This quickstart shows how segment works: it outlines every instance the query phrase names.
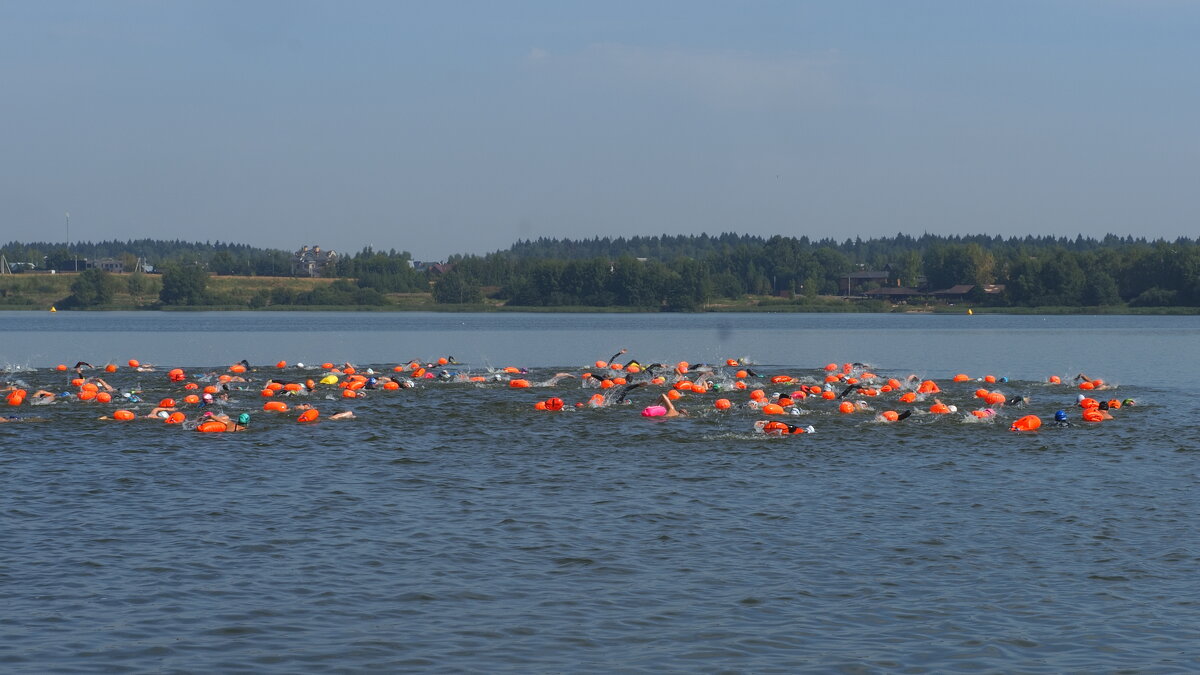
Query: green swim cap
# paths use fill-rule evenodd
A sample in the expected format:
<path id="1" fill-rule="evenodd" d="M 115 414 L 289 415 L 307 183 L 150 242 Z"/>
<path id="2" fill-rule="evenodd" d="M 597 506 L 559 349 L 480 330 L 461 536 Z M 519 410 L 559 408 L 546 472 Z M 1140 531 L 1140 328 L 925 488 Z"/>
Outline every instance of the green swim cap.
<path id="1" fill-rule="evenodd" d="M 247 425 L 250 421 L 250 415 L 247 413 L 241 413 L 238 418 L 238 423 L 242 425 Z"/>

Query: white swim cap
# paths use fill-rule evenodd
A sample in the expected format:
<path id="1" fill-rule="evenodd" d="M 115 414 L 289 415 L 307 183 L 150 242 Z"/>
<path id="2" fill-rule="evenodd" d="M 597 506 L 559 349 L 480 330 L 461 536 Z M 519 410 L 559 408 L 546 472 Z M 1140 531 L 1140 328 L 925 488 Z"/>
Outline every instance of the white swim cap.
<path id="1" fill-rule="evenodd" d="M 296 368 L 303 368 L 306 366 L 302 363 L 298 362 L 295 364 Z"/>
<path id="2" fill-rule="evenodd" d="M 955 405 L 950 405 L 949 407 L 948 405 L 948 409 L 951 413 L 955 413 L 959 410 L 958 409 Z"/>

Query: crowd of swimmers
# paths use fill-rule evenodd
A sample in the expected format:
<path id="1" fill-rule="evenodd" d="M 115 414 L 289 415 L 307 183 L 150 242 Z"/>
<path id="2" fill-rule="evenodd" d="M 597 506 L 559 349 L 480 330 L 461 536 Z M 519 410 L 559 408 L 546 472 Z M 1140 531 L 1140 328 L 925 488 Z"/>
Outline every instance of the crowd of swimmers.
<path id="1" fill-rule="evenodd" d="M 306 402 L 290 405 L 285 401 L 327 390 L 326 396 L 349 401 L 369 396 L 371 392 L 410 389 L 429 381 L 493 386 L 499 383 L 512 389 L 561 388 L 566 380 L 571 388 L 596 392 L 570 405 L 557 395 L 533 402 L 533 409 L 547 412 L 628 405 L 648 391 L 651 399 L 639 409 L 642 417 L 667 419 L 688 416 L 688 410 L 676 404 L 686 395 L 699 404 L 702 395 L 713 394 L 712 407 L 715 411 L 747 410 L 764 417 L 751 423 L 752 431 L 772 435 L 791 435 L 815 432 L 812 424 L 798 424 L 788 419 L 830 408 L 840 415 L 869 415 L 873 421 L 886 424 L 902 423 L 915 417 L 957 415 L 972 421 L 994 421 L 1007 409 L 1024 413 L 1031 403 L 1031 396 L 1004 392 L 995 387 L 1009 384 L 1008 377 L 955 375 L 951 380 L 965 390 L 978 383 L 972 397 L 979 401 L 960 413 L 958 405 L 941 400 L 947 395 L 936 381 L 911 374 L 903 379 L 880 377 L 865 363 L 832 363 L 804 374 L 760 374 L 742 359 L 730 359 L 721 364 L 679 362 L 643 364 L 632 357 L 617 361 L 628 352 L 624 349 L 578 373 L 559 372 L 543 380 L 530 381 L 528 369 L 513 367 L 476 372 L 461 366 L 452 356 L 429 361 L 413 360 L 382 372 L 329 362 L 311 367 L 283 362 L 258 368 L 243 360 L 224 369 L 190 377 L 181 367 L 164 371 L 169 386 L 177 387 L 180 400 L 167 396 L 141 414 L 144 392 L 133 389 L 121 391 L 103 378 L 120 370 L 114 363 L 99 367 L 80 360 L 72 368 L 60 363 L 54 370 L 75 373 L 61 390 L 38 389 L 31 394 L 17 382 L 0 387 L 9 410 L 51 404 L 64 399 L 118 406 L 97 420 L 125 422 L 149 418 L 203 432 L 241 432 L 251 428 L 250 412 L 226 414 L 231 392 L 260 389 L 263 413 L 298 414 L 296 422 L 309 423 L 322 419 L 315 405 Z M 1066 382 L 1058 376 L 1049 376 L 1046 385 L 1079 388 L 1074 405 L 1054 411 L 1051 426 L 1069 426 L 1077 422 L 1098 423 L 1115 418 L 1112 412 L 1135 404 L 1132 399 L 1107 399 L 1096 393 L 1113 389 L 1113 385 L 1081 373 Z M 1037 415 L 1023 414 L 1009 426 L 1013 431 L 1035 431 L 1043 425 Z M 45 417 L 0 413 L 0 422 L 45 421 Z M 157 367 L 129 359 L 127 368 L 138 373 L 160 373 Z M 324 419 L 355 419 L 352 410 L 342 410 Z"/>

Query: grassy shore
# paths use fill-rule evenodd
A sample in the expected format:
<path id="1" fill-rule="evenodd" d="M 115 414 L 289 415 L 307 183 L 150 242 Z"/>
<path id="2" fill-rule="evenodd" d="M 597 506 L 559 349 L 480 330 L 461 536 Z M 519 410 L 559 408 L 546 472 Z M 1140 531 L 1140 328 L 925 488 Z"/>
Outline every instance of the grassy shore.
<path id="1" fill-rule="evenodd" d="M 1200 307 L 1131 307 L 1124 305 L 1093 307 L 989 307 L 960 303 L 952 305 L 892 304 L 877 300 L 847 299 L 835 296 L 789 299 L 766 296 L 749 296 L 735 300 L 723 299 L 693 310 L 699 312 L 800 313 L 915 313 L 966 314 L 969 308 L 974 314 L 1107 315 L 1200 315 Z M 251 298 L 263 291 L 282 289 L 290 293 L 304 293 L 335 280 L 324 278 L 230 276 L 210 276 L 207 289 L 223 304 L 200 306 L 160 306 L 157 301 L 161 285 L 160 277 L 146 274 L 142 291 L 136 295 L 128 293 L 127 274 L 115 274 L 118 290 L 111 303 L 87 311 L 154 310 L 183 311 L 246 311 Z M 384 311 L 579 313 L 634 313 L 654 310 L 631 307 L 560 306 L 552 307 L 508 306 L 501 301 L 488 299 L 483 304 L 451 305 L 434 303 L 431 293 L 393 293 L 385 295 L 389 304 L 364 306 L 270 305 L 259 309 L 263 311 Z M 45 311 L 60 304 L 69 294 L 77 273 L 42 274 L 24 273 L 0 276 L 0 310 Z"/>

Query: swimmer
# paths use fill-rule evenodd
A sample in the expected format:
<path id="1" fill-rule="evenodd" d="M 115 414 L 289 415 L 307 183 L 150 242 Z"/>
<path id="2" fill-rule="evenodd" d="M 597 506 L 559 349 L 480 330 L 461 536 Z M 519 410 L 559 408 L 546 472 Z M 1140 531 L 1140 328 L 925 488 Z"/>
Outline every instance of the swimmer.
<path id="1" fill-rule="evenodd" d="M 95 367 L 89 363 L 83 361 L 79 361 L 72 367 L 77 373 L 81 373 L 83 369 L 92 369 Z"/>
<path id="2" fill-rule="evenodd" d="M 754 429 L 758 432 L 766 434 L 779 435 L 786 435 L 808 433 L 815 433 L 815 428 L 810 425 L 804 427 L 789 424 L 779 421 L 773 421 L 762 420 L 754 422 Z"/>
<path id="3" fill-rule="evenodd" d="M 572 374 L 563 372 L 559 372 L 550 378 L 537 384 L 537 386 L 555 386 L 560 381 L 567 378 L 571 378 L 576 377 Z"/>
<path id="4" fill-rule="evenodd" d="M 1063 427 L 1068 427 L 1073 426 L 1069 420 L 1066 411 L 1060 409 L 1054 413 L 1054 426 Z"/>
<path id="5" fill-rule="evenodd" d="M 634 389 L 644 386 L 648 383 L 645 382 L 640 382 L 631 384 L 622 387 L 619 393 L 613 402 L 615 404 L 623 403 L 628 393 Z"/>
<path id="6" fill-rule="evenodd" d="M 6 417 L 0 416 L 0 423 L 19 422 L 49 422 L 48 418 L 31 417 L 10 415 Z"/>
<path id="7" fill-rule="evenodd" d="M 642 410 L 642 416 L 647 417 L 672 417 L 683 416 L 687 414 L 685 410 L 676 409 L 671 400 L 666 394 L 662 394 L 658 400 L 658 404 L 650 406 Z"/>
<path id="8" fill-rule="evenodd" d="M 117 390 L 110 385 L 103 379 L 98 377 L 88 378 L 88 382 L 95 384 L 99 388 L 107 392 L 113 392 Z"/>
<path id="9" fill-rule="evenodd" d="M 853 384 L 845 388 L 837 397 L 839 400 L 844 398 L 852 392 L 856 390 L 860 390 L 864 388 L 861 384 Z"/>
<path id="10" fill-rule="evenodd" d="M 231 432 L 245 431 L 250 420 L 249 413 L 243 413 L 235 420 L 224 414 L 215 414 L 210 411 L 204 413 L 200 419 L 200 424 L 214 421 L 223 423 L 225 427 L 224 431 Z"/>
<path id="11" fill-rule="evenodd" d="M 332 420 L 355 419 L 357 418 L 352 411 L 344 411 L 332 415 L 326 418 Z"/>
<path id="12" fill-rule="evenodd" d="M 1006 405 L 1009 406 L 1023 407 L 1030 402 L 1030 397 L 1023 397 L 1015 395 L 1006 400 Z"/>
<path id="13" fill-rule="evenodd" d="M 35 400 L 31 401 L 31 404 L 47 404 L 53 402 L 57 397 L 57 395 L 47 390 L 38 390 L 30 397 Z"/>

